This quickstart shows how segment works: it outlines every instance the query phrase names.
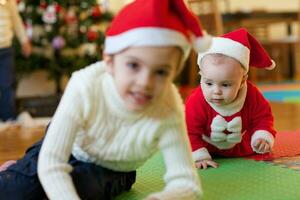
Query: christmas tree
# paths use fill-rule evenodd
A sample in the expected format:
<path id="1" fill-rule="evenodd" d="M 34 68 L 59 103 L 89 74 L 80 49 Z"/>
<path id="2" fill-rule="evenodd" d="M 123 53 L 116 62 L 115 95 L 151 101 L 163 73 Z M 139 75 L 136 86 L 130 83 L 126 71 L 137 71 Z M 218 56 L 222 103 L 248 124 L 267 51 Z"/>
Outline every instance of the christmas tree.
<path id="1" fill-rule="evenodd" d="M 21 59 L 21 52 L 17 51 L 17 74 L 21 75 L 25 73 L 29 73 L 38 69 L 45 69 L 49 72 L 50 78 L 54 79 L 57 85 L 56 92 L 61 94 L 60 80 L 63 75 L 71 75 L 72 72 L 88 65 L 98 60 L 101 60 L 105 29 L 112 18 L 112 14 L 107 11 L 107 1 L 103 1 L 99 4 L 96 0 L 87 0 L 83 1 L 77 0 L 70 0 L 66 1 L 60 0 L 18 0 L 19 11 L 23 19 L 28 34 L 33 46 L 33 53 L 29 59 Z M 21 49 L 17 47 L 15 49 Z"/>

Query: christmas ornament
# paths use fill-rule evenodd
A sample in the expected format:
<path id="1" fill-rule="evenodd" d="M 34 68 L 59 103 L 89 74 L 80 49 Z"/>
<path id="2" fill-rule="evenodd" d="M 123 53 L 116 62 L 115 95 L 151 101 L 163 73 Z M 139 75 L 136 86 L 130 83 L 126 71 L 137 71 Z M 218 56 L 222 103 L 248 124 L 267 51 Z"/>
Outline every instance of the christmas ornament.
<path id="1" fill-rule="evenodd" d="M 61 11 L 62 7 L 57 3 L 56 2 L 55 7 L 56 13 L 59 13 Z"/>
<path id="2" fill-rule="evenodd" d="M 92 56 L 96 55 L 97 51 L 97 45 L 94 43 L 85 43 L 81 45 L 80 49 L 80 53 L 83 57 L 85 55 Z"/>
<path id="3" fill-rule="evenodd" d="M 58 50 L 62 49 L 65 45 L 65 39 L 61 36 L 57 36 L 53 38 L 52 42 L 52 46 L 53 48 Z"/>
<path id="4" fill-rule="evenodd" d="M 18 9 L 20 12 L 24 12 L 25 10 L 25 6 L 26 8 L 25 2 L 21 1 L 22 2 L 18 3 Z"/>
<path id="5" fill-rule="evenodd" d="M 72 24 L 77 23 L 77 17 L 75 11 L 73 9 L 69 9 L 66 14 L 64 19 L 67 24 Z"/>
<path id="6" fill-rule="evenodd" d="M 45 23 L 52 24 L 56 23 L 57 21 L 56 11 L 54 5 L 49 5 L 46 9 L 46 10 L 43 14 L 42 18 Z"/>
<path id="7" fill-rule="evenodd" d="M 99 37 L 99 35 L 97 31 L 92 30 L 88 30 L 87 35 L 87 37 L 88 41 L 92 42 L 97 40 Z"/>
<path id="8" fill-rule="evenodd" d="M 46 9 L 48 5 L 46 2 L 47 1 L 41 1 L 39 7 L 43 9 Z"/>
<path id="9" fill-rule="evenodd" d="M 25 26 L 27 34 L 30 39 L 32 39 L 33 33 L 33 29 L 32 25 L 30 21 L 29 21 L 25 23 Z"/>
<path id="10" fill-rule="evenodd" d="M 100 17 L 102 13 L 99 6 L 94 6 L 91 10 L 91 16 L 94 18 L 99 18 Z"/>

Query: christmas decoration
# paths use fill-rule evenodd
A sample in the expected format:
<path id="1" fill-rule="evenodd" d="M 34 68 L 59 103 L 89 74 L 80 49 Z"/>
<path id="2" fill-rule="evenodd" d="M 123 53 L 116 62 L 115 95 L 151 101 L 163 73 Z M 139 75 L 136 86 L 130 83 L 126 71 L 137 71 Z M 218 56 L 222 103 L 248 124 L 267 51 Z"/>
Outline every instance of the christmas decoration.
<path id="1" fill-rule="evenodd" d="M 18 5 L 19 11 L 25 24 L 26 30 L 33 46 L 33 54 L 27 59 L 23 59 L 19 47 L 16 47 L 17 65 L 17 74 L 20 76 L 38 69 L 44 69 L 49 72 L 50 78 L 54 79 L 57 85 L 56 92 L 61 94 L 60 80 L 63 75 L 71 75 L 72 72 L 88 65 L 98 60 L 101 60 L 102 50 L 104 39 L 104 33 L 105 29 L 112 18 L 112 14 L 108 10 L 106 1 L 104 5 L 98 4 L 96 0 L 87 0 L 83 1 L 77 0 L 71 0 L 67 1 L 59 0 L 19 0 Z M 5 3 L 5 0 L 0 0 L 0 3 Z M 16 41 L 14 45 L 19 45 Z"/>

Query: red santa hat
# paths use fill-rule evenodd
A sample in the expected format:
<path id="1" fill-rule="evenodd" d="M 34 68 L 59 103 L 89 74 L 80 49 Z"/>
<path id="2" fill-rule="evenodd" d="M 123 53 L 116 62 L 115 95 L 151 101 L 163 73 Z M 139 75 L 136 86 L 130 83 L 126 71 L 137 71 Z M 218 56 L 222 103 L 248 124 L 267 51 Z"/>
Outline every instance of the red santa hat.
<path id="1" fill-rule="evenodd" d="M 214 37 L 211 47 L 205 52 L 199 54 L 198 59 L 198 64 L 200 67 L 201 60 L 204 56 L 208 54 L 217 53 L 225 55 L 233 58 L 240 62 L 244 68 L 248 71 L 250 65 L 251 67 L 264 68 L 270 70 L 275 67 L 275 63 L 270 57 L 266 51 L 262 46 L 245 28 L 241 28 L 223 35 L 220 37 Z"/>
<path id="2" fill-rule="evenodd" d="M 208 49 L 211 43 L 211 37 L 202 32 L 200 23 L 197 17 L 190 12 L 183 1 L 184 0 L 136 0 L 124 7 L 114 19 L 106 33 L 104 53 L 109 54 L 113 54 L 121 51 L 129 47 L 134 46 L 178 46 L 184 51 L 184 60 L 188 57 L 191 47 L 191 43 L 197 52 L 204 51 Z"/>

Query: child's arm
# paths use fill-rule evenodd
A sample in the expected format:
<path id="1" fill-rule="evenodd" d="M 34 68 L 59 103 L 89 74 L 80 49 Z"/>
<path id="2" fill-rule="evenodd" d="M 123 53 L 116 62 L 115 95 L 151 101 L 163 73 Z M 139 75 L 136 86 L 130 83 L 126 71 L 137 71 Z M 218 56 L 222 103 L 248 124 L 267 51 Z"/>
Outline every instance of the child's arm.
<path id="1" fill-rule="evenodd" d="M 68 84 L 64 94 L 55 114 L 47 132 L 46 136 L 39 155 L 38 166 L 38 175 L 41 183 L 49 199 L 61 199 L 59 200 L 70 199 L 74 200 L 79 199 L 71 177 L 69 174 L 72 170 L 72 166 L 68 164 L 68 162 L 77 131 L 82 127 L 81 123 L 83 123 L 82 117 L 82 105 L 84 96 L 78 92 L 78 84 L 82 84 L 82 81 L 77 80 L 72 77 Z"/>
<path id="2" fill-rule="evenodd" d="M 151 199 L 178 200 L 189 200 L 198 199 L 202 194 L 202 189 L 196 169 L 191 156 L 191 151 L 186 132 L 184 125 L 181 125 L 180 132 L 176 129 L 176 125 L 173 123 L 172 127 L 169 128 L 168 132 L 164 133 L 161 137 L 159 142 L 159 146 L 162 152 L 165 165 L 166 171 L 164 178 L 166 185 L 163 191 L 156 193 L 150 195 L 147 199 Z"/>
<path id="3" fill-rule="evenodd" d="M 10 5 L 10 9 L 12 18 L 12 25 L 14 29 L 14 31 L 17 37 L 21 44 L 30 42 L 29 41 L 28 36 L 27 37 L 26 31 L 21 18 L 18 11 L 17 7 L 16 2 L 15 0 L 11 0 L 13 1 L 9 1 Z"/>

